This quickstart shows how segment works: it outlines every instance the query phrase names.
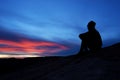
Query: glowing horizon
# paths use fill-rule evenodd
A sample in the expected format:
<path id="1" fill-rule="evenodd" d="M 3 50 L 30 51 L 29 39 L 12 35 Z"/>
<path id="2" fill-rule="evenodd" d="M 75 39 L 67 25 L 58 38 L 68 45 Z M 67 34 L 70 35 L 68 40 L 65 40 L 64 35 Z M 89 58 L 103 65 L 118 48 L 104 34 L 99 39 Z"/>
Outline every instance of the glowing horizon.
<path id="1" fill-rule="evenodd" d="M 10 54 L 0 54 L 0 58 L 14 58 L 19 59 L 30 58 L 41 57 L 40 55 L 31 55 L 23 54 L 25 55 L 18 54 L 20 55 Z"/>

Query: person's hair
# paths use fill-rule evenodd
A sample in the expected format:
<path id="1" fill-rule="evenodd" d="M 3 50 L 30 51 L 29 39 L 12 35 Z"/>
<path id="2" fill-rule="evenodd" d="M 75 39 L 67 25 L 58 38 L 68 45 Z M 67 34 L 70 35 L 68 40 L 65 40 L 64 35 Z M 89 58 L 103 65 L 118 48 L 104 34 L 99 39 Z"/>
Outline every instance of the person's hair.
<path id="1" fill-rule="evenodd" d="M 88 26 L 95 26 L 97 24 L 93 21 L 90 21 L 88 24 Z"/>
<path id="2" fill-rule="evenodd" d="M 90 21 L 87 26 L 88 26 L 88 28 L 89 30 L 94 29 L 95 29 L 95 27 L 96 23 L 94 21 Z"/>

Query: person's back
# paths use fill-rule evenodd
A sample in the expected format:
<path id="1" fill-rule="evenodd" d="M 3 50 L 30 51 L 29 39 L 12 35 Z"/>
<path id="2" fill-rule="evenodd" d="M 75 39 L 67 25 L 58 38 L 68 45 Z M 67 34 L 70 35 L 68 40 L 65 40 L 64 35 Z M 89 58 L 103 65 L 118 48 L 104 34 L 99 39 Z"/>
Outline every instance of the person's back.
<path id="1" fill-rule="evenodd" d="M 100 49 L 101 49 L 102 45 L 102 42 L 101 37 L 98 31 L 96 30 L 92 30 L 94 31 L 89 31 L 87 32 L 88 36 L 88 43 L 87 41 L 88 45 L 88 48 L 92 51 L 96 51 Z"/>

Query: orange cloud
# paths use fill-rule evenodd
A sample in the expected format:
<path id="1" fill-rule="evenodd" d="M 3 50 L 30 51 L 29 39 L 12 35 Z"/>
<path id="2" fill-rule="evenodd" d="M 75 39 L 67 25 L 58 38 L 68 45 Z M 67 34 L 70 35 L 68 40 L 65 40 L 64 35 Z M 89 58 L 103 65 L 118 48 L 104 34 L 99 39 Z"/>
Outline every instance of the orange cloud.
<path id="1" fill-rule="evenodd" d="M 1 45 L 0 50 L 0 52 L 22 52 L 27 53 L 31 54 L 29 53 L 34 54 L 35 53 L 40 54 L 49 53 L 53 53 L 68 49 L 66 46 L 51 42 L 39 41 L 40 42 L 36 41 L 24 40 L 22 40 L 19 42 L 10 41 L 6 40 L 0 40 L 0 44 L 5 45 L 3 48 Z"/>

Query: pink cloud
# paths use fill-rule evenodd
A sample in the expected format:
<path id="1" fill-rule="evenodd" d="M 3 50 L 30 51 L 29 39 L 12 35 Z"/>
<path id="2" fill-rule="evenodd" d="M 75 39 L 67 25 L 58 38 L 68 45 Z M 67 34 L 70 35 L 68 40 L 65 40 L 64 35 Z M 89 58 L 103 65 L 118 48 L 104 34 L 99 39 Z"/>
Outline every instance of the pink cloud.
<path id="1" fill-rule="evenodd" d="M 37 53 L 38 54 L 51 53 L 55 53 L 63 50 L 67 50 L 68 48 L 65 46 L 57 43 L 44 41 L 33 41 L 22 39 L 24 40 L 19 41 L 21 42 L 17 42 L 6 40 L 0 40 L 0 44 L 5 45 L 7 45 L 3 47 L 1 46 L 0 48 L 0 52 L 24 52 L 30 54 Z M 44 47 L 42 48 L 35 48 L 37 47 Z M 56 48 L 51 48 L 51 47 L 55 47 Z"/>

